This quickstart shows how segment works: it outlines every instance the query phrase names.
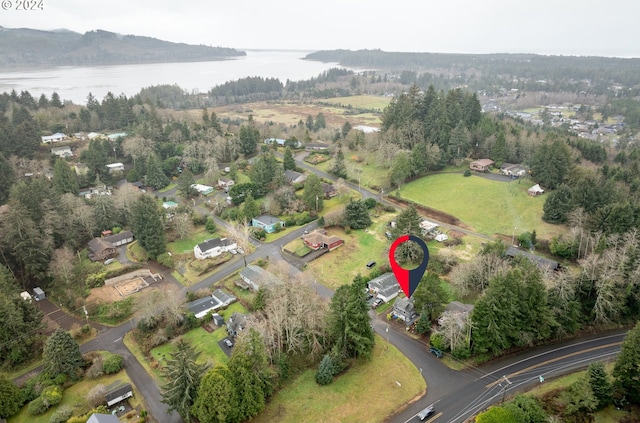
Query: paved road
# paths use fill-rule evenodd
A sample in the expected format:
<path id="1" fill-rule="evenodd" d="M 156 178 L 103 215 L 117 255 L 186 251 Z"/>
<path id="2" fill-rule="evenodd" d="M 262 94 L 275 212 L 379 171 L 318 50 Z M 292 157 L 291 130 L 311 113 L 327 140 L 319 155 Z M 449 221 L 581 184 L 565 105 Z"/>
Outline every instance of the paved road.
<path id="1" fill-rule="evenodd" d="M 422 353 L 414 357 L 408 356 L 417 366 L 421 366 L 428 385 L 428 395 L 387 420 L 393 423 L 418 422 L 417 413 L 430 404 L 435 404 L 436 414 L 428 422 L 462 423 L 492 404 L 498 403 L 515 392 L 540 383 L 540 375 L 545 380 L 585 367 L 591 362 L 613 359 L 619 352 L 625 331 L 614 331 L 579 339 L 570 340 L 534 349 L 475 368 L 457 372 L 448 369 L 434 357 L 426 353 L 426 349 L 422 345 Z M 392 337 L 390 341 L 406 353 L 407 348 L 402 346 L 407 342 Z"/>

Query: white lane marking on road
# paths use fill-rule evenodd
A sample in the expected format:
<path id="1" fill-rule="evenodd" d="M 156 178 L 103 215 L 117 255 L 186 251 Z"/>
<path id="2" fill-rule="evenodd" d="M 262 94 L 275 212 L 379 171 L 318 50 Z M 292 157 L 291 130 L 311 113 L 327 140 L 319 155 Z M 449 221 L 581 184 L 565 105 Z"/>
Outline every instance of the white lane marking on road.
<path id="1" fill-rule="evenodd" d="M 119 341 L 122 340 L 122 337 L 119 338 L 113 341 L 114 343 Z"/>

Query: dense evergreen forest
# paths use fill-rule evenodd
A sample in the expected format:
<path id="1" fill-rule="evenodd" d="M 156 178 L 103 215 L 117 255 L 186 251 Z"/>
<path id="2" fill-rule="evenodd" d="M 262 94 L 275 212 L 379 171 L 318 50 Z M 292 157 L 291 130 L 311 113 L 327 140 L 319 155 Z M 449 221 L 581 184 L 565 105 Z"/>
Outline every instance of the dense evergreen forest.
<path id="1" fill-rule="evenodd" d="M 0 27 L 0 68 L 5 69 L 39 66 L 102 65 L 191 61 L 218 60 L 246 55 L 247 53 L 230 48 L 215 47 L 168 42 L 149 37 L 129 35 L 122 35 L 102 30 L 91 31 L 81 34 L 70 31 L 46 31 L 27 29 L 13 29 Z"/>
<path id="2" fill-rule="evenodd" d="M 463 54 L 386 52 L 379 50 L 333 50 L 313 52 L 307 55 L 304 59 L 328 62 L 337 62 L 343 66 L 370 69 L 378 69 L 415 72 L 415 81 L 422 88 L 426 88 L 419 78 L 445 77 L 475 90 L 486 90 L 492 87 L 501 86 L 508 89 L 515 88 L 526 91 L 537 91 L 556 92 L 560 91 L 592 93 L 596 95 L 610 93 L 618 85 L 627 89 L 617 91 L 616 95 L 634 97 L 638 95 L 640 88 L 640 58 L 629 59 L 598 57 L 548 56 L 529 54 Z"/>

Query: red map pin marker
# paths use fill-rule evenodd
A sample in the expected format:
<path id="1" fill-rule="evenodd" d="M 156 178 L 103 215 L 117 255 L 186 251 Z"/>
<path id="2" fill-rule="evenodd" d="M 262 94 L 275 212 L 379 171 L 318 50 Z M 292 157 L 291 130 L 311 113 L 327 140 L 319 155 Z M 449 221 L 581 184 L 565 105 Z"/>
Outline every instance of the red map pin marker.
<path id="1" fill-rule="evenodd" d="M 404 292 L 407 298 L 411 297 L 418 286 L 426 270 L 429 258 L 429 253 L 426 243 L 421 239 L 413 235 L 405 235 L 396 239 L 391 246 L 389 253 L 389 259 L 392 270 L 400 286 Z M 410 270 L 402 268 L 395 260 L 395 250 L 400 244 L 409 241 L 415 241 L 422 249 L 424 254 L 422 263 L 417 268 Z"/>

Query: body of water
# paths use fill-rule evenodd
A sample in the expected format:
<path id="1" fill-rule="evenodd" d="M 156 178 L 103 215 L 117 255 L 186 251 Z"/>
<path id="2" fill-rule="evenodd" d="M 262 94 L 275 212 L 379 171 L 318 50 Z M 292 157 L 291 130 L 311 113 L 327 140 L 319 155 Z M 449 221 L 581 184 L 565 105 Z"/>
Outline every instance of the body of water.
<path id="1" fill-rule="evenodd" d="M 0 92 L 9 92 L 14 89 L 18 92 L 28 90 L 36 100 L 43 93 L 49 97 L 56 91 L 62 99 L 72 101 L 77 104 L 86 104 L 87 95 L 91 92 L 99 101 L 109 92 L 131 96 L 139 92 L 141 88 L 160 84 L 175 84 L 190 92 L 206 92 L 214 86 L 245 77 L 256 76 L 267 78 L 278 78 L 285 84 L 287 79 L 295 81 L 309 79 L 333 67 L 338 67 L 336 63 L 325 63 L 301 60 L 309 52 L 295 51 L 248 51 L 246 56 L 231 60 L 202 62 L 142 64 L 103 66 L 75 66 L 5 72 L 0 72 Z"/>

